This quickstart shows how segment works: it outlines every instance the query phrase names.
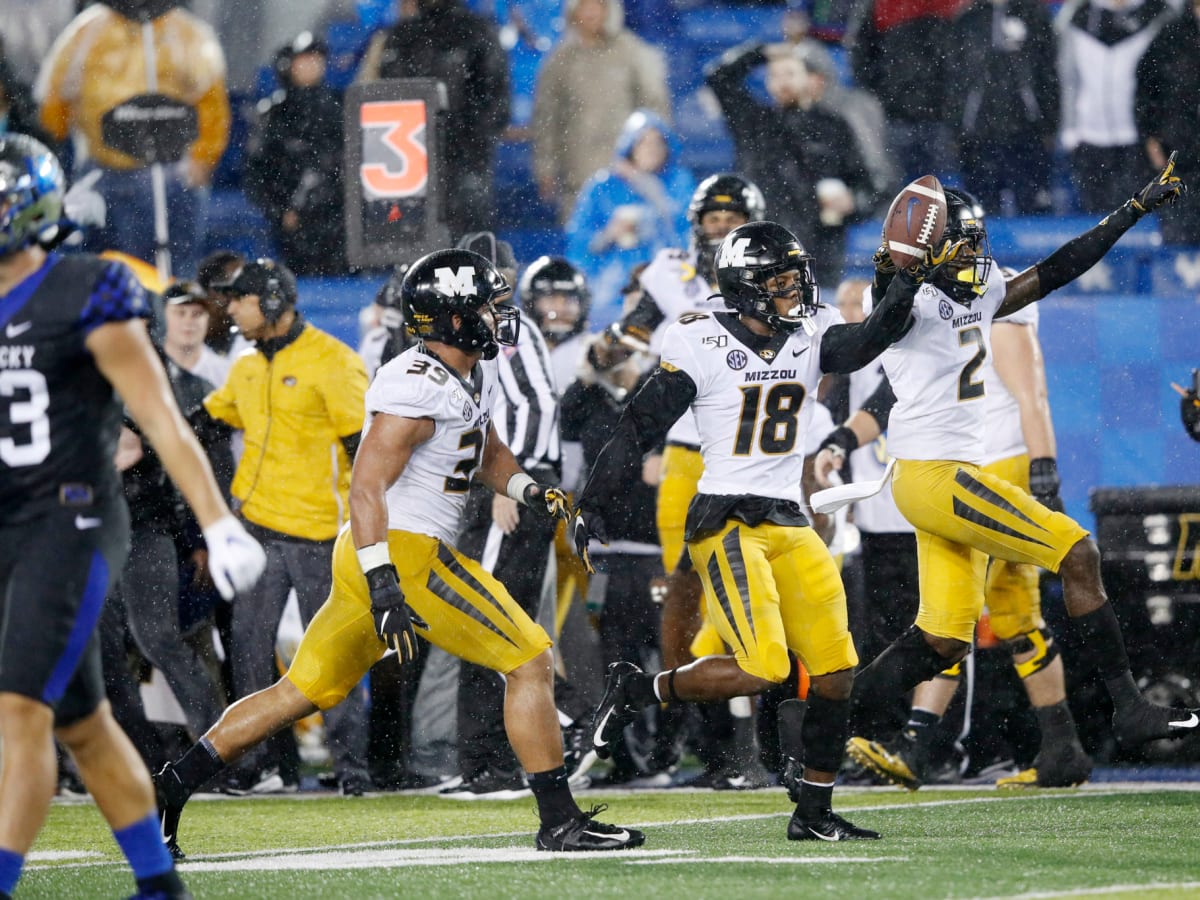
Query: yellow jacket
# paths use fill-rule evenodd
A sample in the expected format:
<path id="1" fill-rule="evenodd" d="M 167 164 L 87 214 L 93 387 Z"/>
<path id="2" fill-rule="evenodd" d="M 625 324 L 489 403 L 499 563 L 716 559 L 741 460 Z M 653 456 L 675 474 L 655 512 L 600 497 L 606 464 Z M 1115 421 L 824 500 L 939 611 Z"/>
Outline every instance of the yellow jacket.
<path id="1" fill-rule="evenodd" d="M 103 167 L 128 170 L 141 165 L 131 157 L 106 147 L 101 138 L 101 116 L 125 100 L 148 91 L 141 24 L 116 13 L 103 4 L 94 4 L 76 16 L 55 42 L 43 64 L 36 85 L 42 124 L 57 140 L 64 140 L 72 130 L 78 130 L 84 138 L 87 154 Z M 176 8 L 152 21 L 156 53 L 157 92 L 197 108 L 199 133 L 190 150 L 190 157 L 210 171 L 215 167 L 227 145 L 231 116 L 225 80 L 225 59 L 217 37 L 209 25 L 185 9 Z"/>
<path id="2" fill-rule="evenodd" d="M 277 351 L 270 360 L 259 350 L 250 348 L 237 357 L 223 385 L 203 401 L 210 415 L 244 431 L 245 450 L 233 479 L 232 493 L 241 503 L 240 513 L 247 521 L 281 533 L 309 540 L 332 540 L 347 517 L 351 462 L 340 439 L 361 432 L 364 420 L 364 397 L 368 379 L 363 362 L 353 350 L 330 335 L 304 323 L 295 339 Z"/>

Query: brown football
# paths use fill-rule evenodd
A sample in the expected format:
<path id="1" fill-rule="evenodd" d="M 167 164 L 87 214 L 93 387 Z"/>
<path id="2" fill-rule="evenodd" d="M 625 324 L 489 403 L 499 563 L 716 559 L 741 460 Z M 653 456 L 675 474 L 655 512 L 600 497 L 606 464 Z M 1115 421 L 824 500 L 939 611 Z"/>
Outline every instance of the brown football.
<path id="1" fill-rule="evenodd" d="M 883 240 L 893 261 L 901 268 L 905 268 L 922 259 L 927 248 L 939 241 L 946 225 L 947 207 L 944 191 L 940 182 L 934 175 L 926 175 L 909 183 L 894 199 L 885 218 L 883 228 Z"/>

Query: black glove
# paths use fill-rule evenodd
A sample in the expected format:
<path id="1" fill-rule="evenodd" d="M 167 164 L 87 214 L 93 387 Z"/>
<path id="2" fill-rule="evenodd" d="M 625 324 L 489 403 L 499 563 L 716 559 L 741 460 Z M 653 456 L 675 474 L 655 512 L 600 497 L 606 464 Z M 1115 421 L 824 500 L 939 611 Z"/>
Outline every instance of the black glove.
<path id="1" fill-rule="evenodd" d="M 365 573 L 371 601 L 371 610 L 377 634 L 389 648 L 395 650 L 402 664 L 413 661 L 417 654 L 417 635 L 413 626 L 428 630 L 428 625 L 409 608 L 400 589 L 395 568 L 388 563 L 376 567 Z"/>
<path id="2" fill-rule="evenodd" d="M 852 480 L 849 458 L 850 454 L 859 447 L 858 437 L 852 429 L 844 425 L 831 432 L 820 444 L 818 452 L 829 448 L 836 454 L 841 453 L 843 461 L 840 471 L 841 478 L 845 483 Z"/>
<path id="3" fill-rule="evenodd" d="M 923 259 L 911 265 L 904 270 L 904 274 L 911 277 L 918 285 L 932 278 L 946 264 L 957 258 L 958 254 L 969 242 L 966 238 L 954 241 L 949 238 L 943 238 L 937 246 L 932 245 L 927 248 Z"/>
<path id="4" fill-rule="evenodd" d="M 1064 506 L 1059 493 L 1061 483 L 1057 468 L 1056 460 L 1051 457 L 1042 457 L 1030 460 L 1030 492 L 1041 504 L 1054 511 L 1063 512 Z"/>
<path id="5" fill-rule="evenodd" d="M 570 505 L 566 492 L 558 487 L 537 483 L 526 485 L 523 495 L 524 502 L 526 506 L 553 519 L 569 519 L 571 514 Z"/>
<path id="6" fill-rule="evenodd" d="M 1181 399 L 1180 409 L 1182 422 L 1186 431 L 1193 440 L 1200 441 L 1200 400 L 1195 390 L 1190 390 Z"/>
<path id="7" fill-rule="evenodd" d="M 584 564 L 589 574 L 594 574 L 594 569 L 590 561 L 588 546 L 590 539 L 594 538 L 604 544 L 608 543 L 608 538 L 603 520 L 597 513 L 589 512 L 585 514 L 583 510 L 577 510 L 570 524 L 570 535 L 577 553 Z"/>
<path id="8" fill-rule="evenodd" d="M 1186 191 L 1186 185 L 1173 173 L 1177 151 L 1173 151 L 1170 156 L 1166 165 L 1160 174 L 1132 198 L 1129 202 L 1138 218 L 1166 204 L 1172 203 Z"/>
<path id="9" fill-rule="evenodd" d="M 897 267 L 891 256 L 886 244 L 881 244 L 873 254 L 872 261 L 876 271 L 881 274 L 889 275 L 893 274 L 897 271 Z"/>

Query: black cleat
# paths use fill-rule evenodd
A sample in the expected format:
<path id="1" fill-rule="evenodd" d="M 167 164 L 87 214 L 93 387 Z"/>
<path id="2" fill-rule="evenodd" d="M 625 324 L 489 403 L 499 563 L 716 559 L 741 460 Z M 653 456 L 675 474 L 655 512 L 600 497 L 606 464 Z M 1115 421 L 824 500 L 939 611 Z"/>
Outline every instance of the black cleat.
<path id="1" fill-rule="evenodd" d="M 171 764 L 167 763 L 153 778 L 157 810 L 159 816 L 162 838 L 172 858 L 177 861 L 187 858 L 177 843 L 178 829 L 182 811 L 188 795 Z"/>
<path id="2" fill-rule="evenodd" d="M 537 834 L 536 847 L 538 851 L 572 852 L 607 851 L 629 849 L 641 846 L 645 839 L 644 833 L 634 829 L 626 829 L 596 821 L 594 817 L 606 809 L 606 805 L 601 804 L 575 818 L 553 826 L 543 826 Z"/>
<path id="3" fill-rule="evenodd" d="M 1092 771 L 1092 762 L 1077 741 L 1048 750 L 1045 746 L 1038 754 L 1030 768 L 996 781 L 997 788 L 1006 789 L 1033 788 L 1061 788 L 1077 786 L 1087 781 Z"/>
<path id="4" fill-rule="evenodd" d="M 611 756 L 613 743 L 620 739 L 625 727 L 637 715 L 638 707 L 629 704 L 626 696 L 625 681 L 631 675 L 643 673 L 639 667 L 629 662 L 620 661 L 611 663 L 608 667 L 602 699 L 593 716 L 592 729 L 592 742 L 595 753 L 601 759 L 607 759 Z"/>
<path id="5" fill-rule="evenodd" d="M 1151 740 L 1183 737 L 1200 732 L 1200 709 L 1176 709 L 1159 706 L 1143 700 L 1115 713 L 1113 717 L 1113 732 L 1118 744 L 1127 748 L 1133 748 Z"/>
<path id="6" fill-rule="evenodd" d="M 798 808 L 789 821 L 787 835 L 789 840 L 819 840 L 829 842 L 835 842 L 849 840 L 875 840 L 881 837 L 878 832 L 857 827 L 829 809 L 825 809 L 814 819 L 802 819 Z"/>

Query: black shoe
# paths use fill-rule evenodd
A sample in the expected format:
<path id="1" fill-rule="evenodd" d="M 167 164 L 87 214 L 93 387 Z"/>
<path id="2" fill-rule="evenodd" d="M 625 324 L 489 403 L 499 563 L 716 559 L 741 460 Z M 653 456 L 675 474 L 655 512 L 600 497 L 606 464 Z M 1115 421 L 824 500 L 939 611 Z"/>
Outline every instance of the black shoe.
<path id="1" fill-rule="evenodd" d="M 802 819 L 798 808 L 789 821 L 787 833 L 788 840 L 818 840 L 830 842 L 849 840 L 875 840 L 881 838 L 878 832 L 857 827 L 829 809 L 822 811 L 820 815 L 814 819 Z"/>
<path id="2" fill-rule="evenodd" d="M 630 662 L 618 661 L 608 666 L 603 696 L 594 714 L 592 724 L 592 744 L 596 754 L 601 759 L 607 759 L 611 756 L 613 743 L 619 740 L 625 728 L 638 712 L 638 708 L 629 704 L 626 697 L 625 681 L 630 675 L 643 673 L 639 667 Z"/>
<path id="3" fill-rule="evenodd" d="M 157 808 L 162 838 L 172 858 L 178 861 L 186 858 L 177 841 L 178 828 L 182 810 L 187 798 L 186 792 L 171 764 L 167 763 L 153 778 Z"/>
<path id="4" fill-rule="evenodd" d="M 786 789 L 789 800 L 793 803 L 799 803 L 801 782 L 803 777 L 803 764 L 792 757 L 788 757 L 781 778 L 781 783 Z"/>
<path id="5" fill-rule="evenodd" d="M 590 730 L 587 725 L 577 721 L 562 729 L 564 749 L 564 764 L 573 787 L 582 786 L 582 782 L 598 758 L 590 743 Z"/>
<path id="6" fill-rule="evenodd" d="M 644 833 L 634 829 L 626 829 L 596 821 L 594 817 L 608 808 L 602 804 L 574 818 L 554 826 L 543 826 L 537 834 L 536 847 L 538 851 L 568 852 L 621 850 L 641 846 L 645 839 Z"/>
<path id="7" fill-rule="evenodd" d="M 361 797 L 373 787 L 369 780 L 360 775 L 352 774 L 338 777 L 338 791 L 342 796 L 351 797 Z"/>
<path id="8" fill-rule="evenodd" d="M 232 769 L 217 787 L 218 792 L 234 796 L 247 796 L 252 795 L 294 793 L 299 789 L 299 784 L 286 782 L 276 767 L 261 771 Z"/>
<path id="9" fill-rule="evenodd" d="M 439 795 L 458 800 L 507 800 L 527 797 L 531 793 L 521 771 L 502 771 L 488 768 L 466 779 L 460 783 L 439 791 Z"/>
<path id="10" fill-rule="evenodd" d="M 1144 699 L 1113 714 L 1113 732 L 1118 744 L 1126 748 L 1133 748 L 1151 740 L 1189 736 L 1200 730 L 1200 709 L 1175 709 L 1159 706 Z"/>

